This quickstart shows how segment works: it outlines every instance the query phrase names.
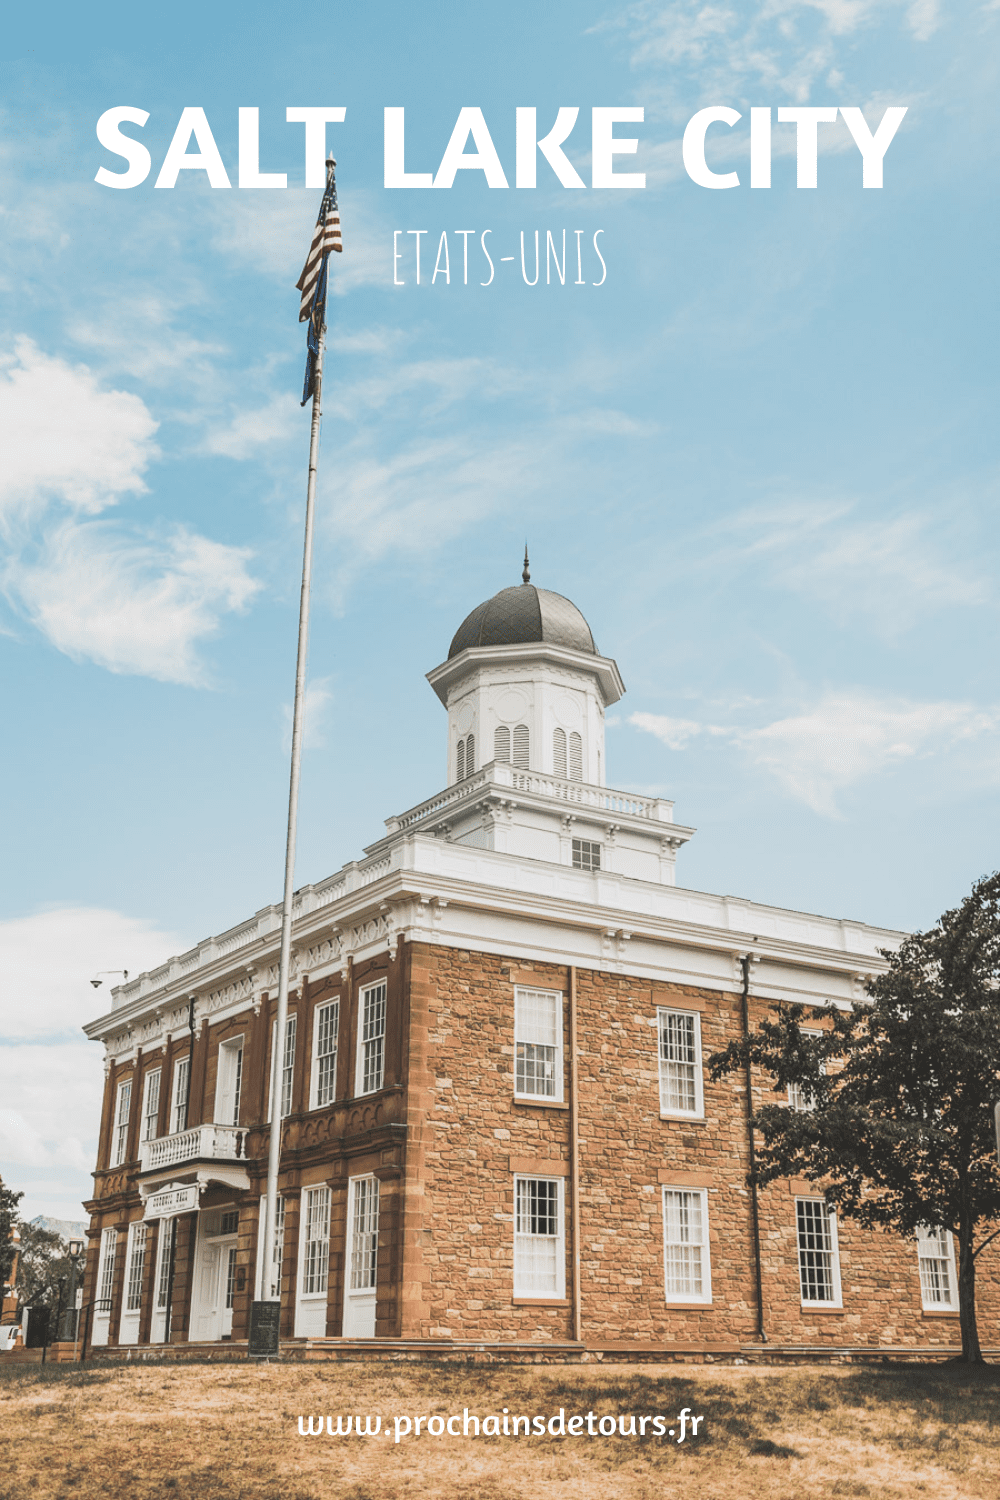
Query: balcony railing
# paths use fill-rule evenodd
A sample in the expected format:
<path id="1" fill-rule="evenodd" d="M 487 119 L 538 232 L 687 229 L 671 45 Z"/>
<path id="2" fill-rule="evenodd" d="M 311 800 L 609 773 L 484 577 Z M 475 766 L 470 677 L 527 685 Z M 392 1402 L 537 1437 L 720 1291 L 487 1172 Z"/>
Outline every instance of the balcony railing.
<path id="1" fill-rule="evenodd" d="M 203 1124 L 171 1135 L 146 1141 L 140 1144 L 140 1168 L 143 1172 L 176 1166 L 198 1159 L 208 1159 L 232 1161 L 245 1159 L 245 1132 L 236 1128 L 212 1124 Z"/>

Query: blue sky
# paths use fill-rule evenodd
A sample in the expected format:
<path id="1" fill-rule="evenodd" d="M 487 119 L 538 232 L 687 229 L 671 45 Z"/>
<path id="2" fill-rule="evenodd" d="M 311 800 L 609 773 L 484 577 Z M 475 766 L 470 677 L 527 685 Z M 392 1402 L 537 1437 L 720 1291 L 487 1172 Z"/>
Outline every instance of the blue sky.
<path id="1" fill-rule="evenodd" d="M 109 998 L 87 983 L 97 970 L 143 970 L 279 896 L 309 414 L 298 407 L 304 349 L 295 289 L 320 197 L 303 186 L 303 126 L 285 123 L 286 107 L 329 104 L 347 109 L 327 135 L 337 157 L 345 252 L 334 268 L 297 884 L 323 877 L 380 835 L 383 821 L 444 783 L 445 717 L 423 674 L 444 658 L 454 630 L 474 604 L 517 579 L 526 534 L 535 582 L 573 598 L 627 682 L 608 734 L 608 781 L 675 798 L 678 818 L 700 830 L 678 865 L 681 884 L 895 927 L 927 926 L 995 864 L 998 815 L 996 305 L 999 5 L 880 0 L 548 4 L 326 7 L 316 24 L 271 5 L 222 3 L 143 13 L 120 4 L 20 14 L 0 40 L 0 650 L 4 687 L 4 850 L 0 882 L 0 1171 L 33 1212 L 76 1218 L 93 1163 L 102 1061 L 78 1030 Z M 615 128 L 640 143 L 615 169 L 646 173 L 645 189 L 564 189 L 540 156 L 537 189 L 514 188 L 515 108 L 535 105 L 542 135 L 564 105 L 581 109 L 565 153 L 589 185 L 591 108 L 642 106 L 644 122 Z M 480 107 L 511 188 L 494 190 L 472 169 L 443 191 L 383 187 L 383 108 L 406 108 L 406 170 L 435 172 L 461 108 Z M 861 188 L 861 157 L 843 123 L 821 127 L 817 189 L 796 188 L 795 126 L 775 122 L 781 106 L 861 106 L 873 130 L 888 105 L 907 106 L 878 191 Z M 125 169 L 95 138 L 98 116 L 120 104 L 146 111 L 150 177 L 125 192 L 95 184 L 96 171 Z M 202 107 L 234 188 L 212 189 L 203 171 L 182 170 L 172 191 L 153 186 L 181 113 Z M 707 191 L 685 175 L 680 139 L 695 110 L 728 104 L 744 118 L 709 132 L 708 165 L 741 175 L 738 189 Z M 287 173 L 287 190 L 238 189 L 237 111 L 260 109 L 260 169 Z M 749 107 L 774 111 L 772 189 L 748 187 Z M 544 273 L 546 231 L 570 246 L 568 284 Z M 544 274 L 529 288 L 519 269 L 523 230 L 530 274 L 538 229 Z M 451 279 L 429 279 L 442 232 L 448 234 Z M 408 230 L 426 230 L 417 287 Z M 575 285 L 575 231 L 581 231 L 586 285 Z M 475 230 L 463 285 L 459 229 Z M 393 230 L 405 255 L 393 285 Z M 483 235 L 498 267 L 488 288 Z"/>

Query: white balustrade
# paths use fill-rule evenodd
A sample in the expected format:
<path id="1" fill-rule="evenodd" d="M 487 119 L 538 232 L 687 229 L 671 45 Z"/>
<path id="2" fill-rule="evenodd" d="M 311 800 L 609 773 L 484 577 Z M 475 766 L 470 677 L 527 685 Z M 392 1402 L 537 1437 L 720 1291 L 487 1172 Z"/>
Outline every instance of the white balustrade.
<path id="1" fill-rule="evenodd" d="M 203 1124 L 171 1135 L 143 1142 L 140 1146 L 140 1165 L 142 1171 L 158 1170 L 198 1159 L 239 1160 L 244 1156 L 245 1133 L 237 1128 L 211 1124 Z"/>

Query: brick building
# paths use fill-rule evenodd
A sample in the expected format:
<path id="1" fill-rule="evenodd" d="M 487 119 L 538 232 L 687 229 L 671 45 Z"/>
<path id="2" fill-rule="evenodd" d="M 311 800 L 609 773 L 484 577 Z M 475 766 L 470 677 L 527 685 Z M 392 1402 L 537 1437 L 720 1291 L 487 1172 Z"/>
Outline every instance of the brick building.
<path id="1" fill-rule="evenodd" d="M 298 892 L 288 1027 L 279 1040 L 274 1022 L 280 909 L 274 906 L 113 991 L 113 1009 L 85 1029 L 105 1045 L 107 1071 L 84 1300 L 94 1299 L 93 1341 L 118 1346 L 245 1339 L 251 1299 L 281 1285 L 283 1336 L 336 1350 L 342 1341 L 410 1341 L 430 1347 L 736 1354 L 759 1346 L 762 1328 L 773 1350 L 948 1349 L 958 1342 L 956 1265 L 949 1235 L 904 1242 L 837 1224 L 811 1183 L 771 1185 L 754 1204 L 746 1184 L 750 1130 L 742 1079 L 711 1083 L 702 1060 L 751 1024 L 779 1000 L 849 1003 L 902 935 L 851 921 L 818 917 L 677 887 L 674 861 L 693 830 L 674 821 L 672 803 L 606 786 L 603 714 L 625 691 L 615 661 L 599 655 L 584 617 L 568 600 L 525 581 L 477 607 L 458 630 L 446 661 L 428 676 L 448 715 L 447 788 L 386 824 L 386 835 L 333 877 Z M 270 1269 L 259 1257 L 270 1116 L 282 1119 L 279 1243 Z M 1000 1250 L 982 1255 L 979 1302 L 984 1343 L 995 1342 Z M 271 1055 L 281 1046 L 280 1099 L 270 1099 Z"/>

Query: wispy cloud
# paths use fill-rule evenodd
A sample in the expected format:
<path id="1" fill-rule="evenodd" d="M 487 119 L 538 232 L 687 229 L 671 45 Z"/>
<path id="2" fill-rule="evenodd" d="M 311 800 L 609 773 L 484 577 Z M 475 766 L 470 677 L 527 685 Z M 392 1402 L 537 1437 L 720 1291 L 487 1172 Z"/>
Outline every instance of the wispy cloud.
<path id="1" fill-rule="evenodd" d="M 319 677 L 307 683 L 303 708 L 303 723 L 302 744 L 304 749 L 322 748 L 327 744 L 326 736 L 329 725 L 329 715 L 334 699 L 330 677 Z M 291 751 L 293 716 L 293 706 L 287 703 L 282 710 L 283 729 L 282 742 L 283 751 L 287 754 Z"/>
<path id="2" fill-rule="evenodd" d="M 825 693 L 813 707 L 758 727 L 714 724 L 643 713 L 632 714 L 627 722 L 654 736 L 671 750 L 682 751 L 702 735 L 725 739 L 752 764 L 759 765 L 776 777 L 790 795 L 823 816 L 838 817 L 837 794 L 915 757 L 944 757 L 964 743 L 976 743 L 980 767 L 988 780 L 996 780 L 1000 772 L 997 756 L 1000 733 L 1000 710 L 947 701 L 921 703 L 898 698 L 884 699 L 861 690 Z"/>

